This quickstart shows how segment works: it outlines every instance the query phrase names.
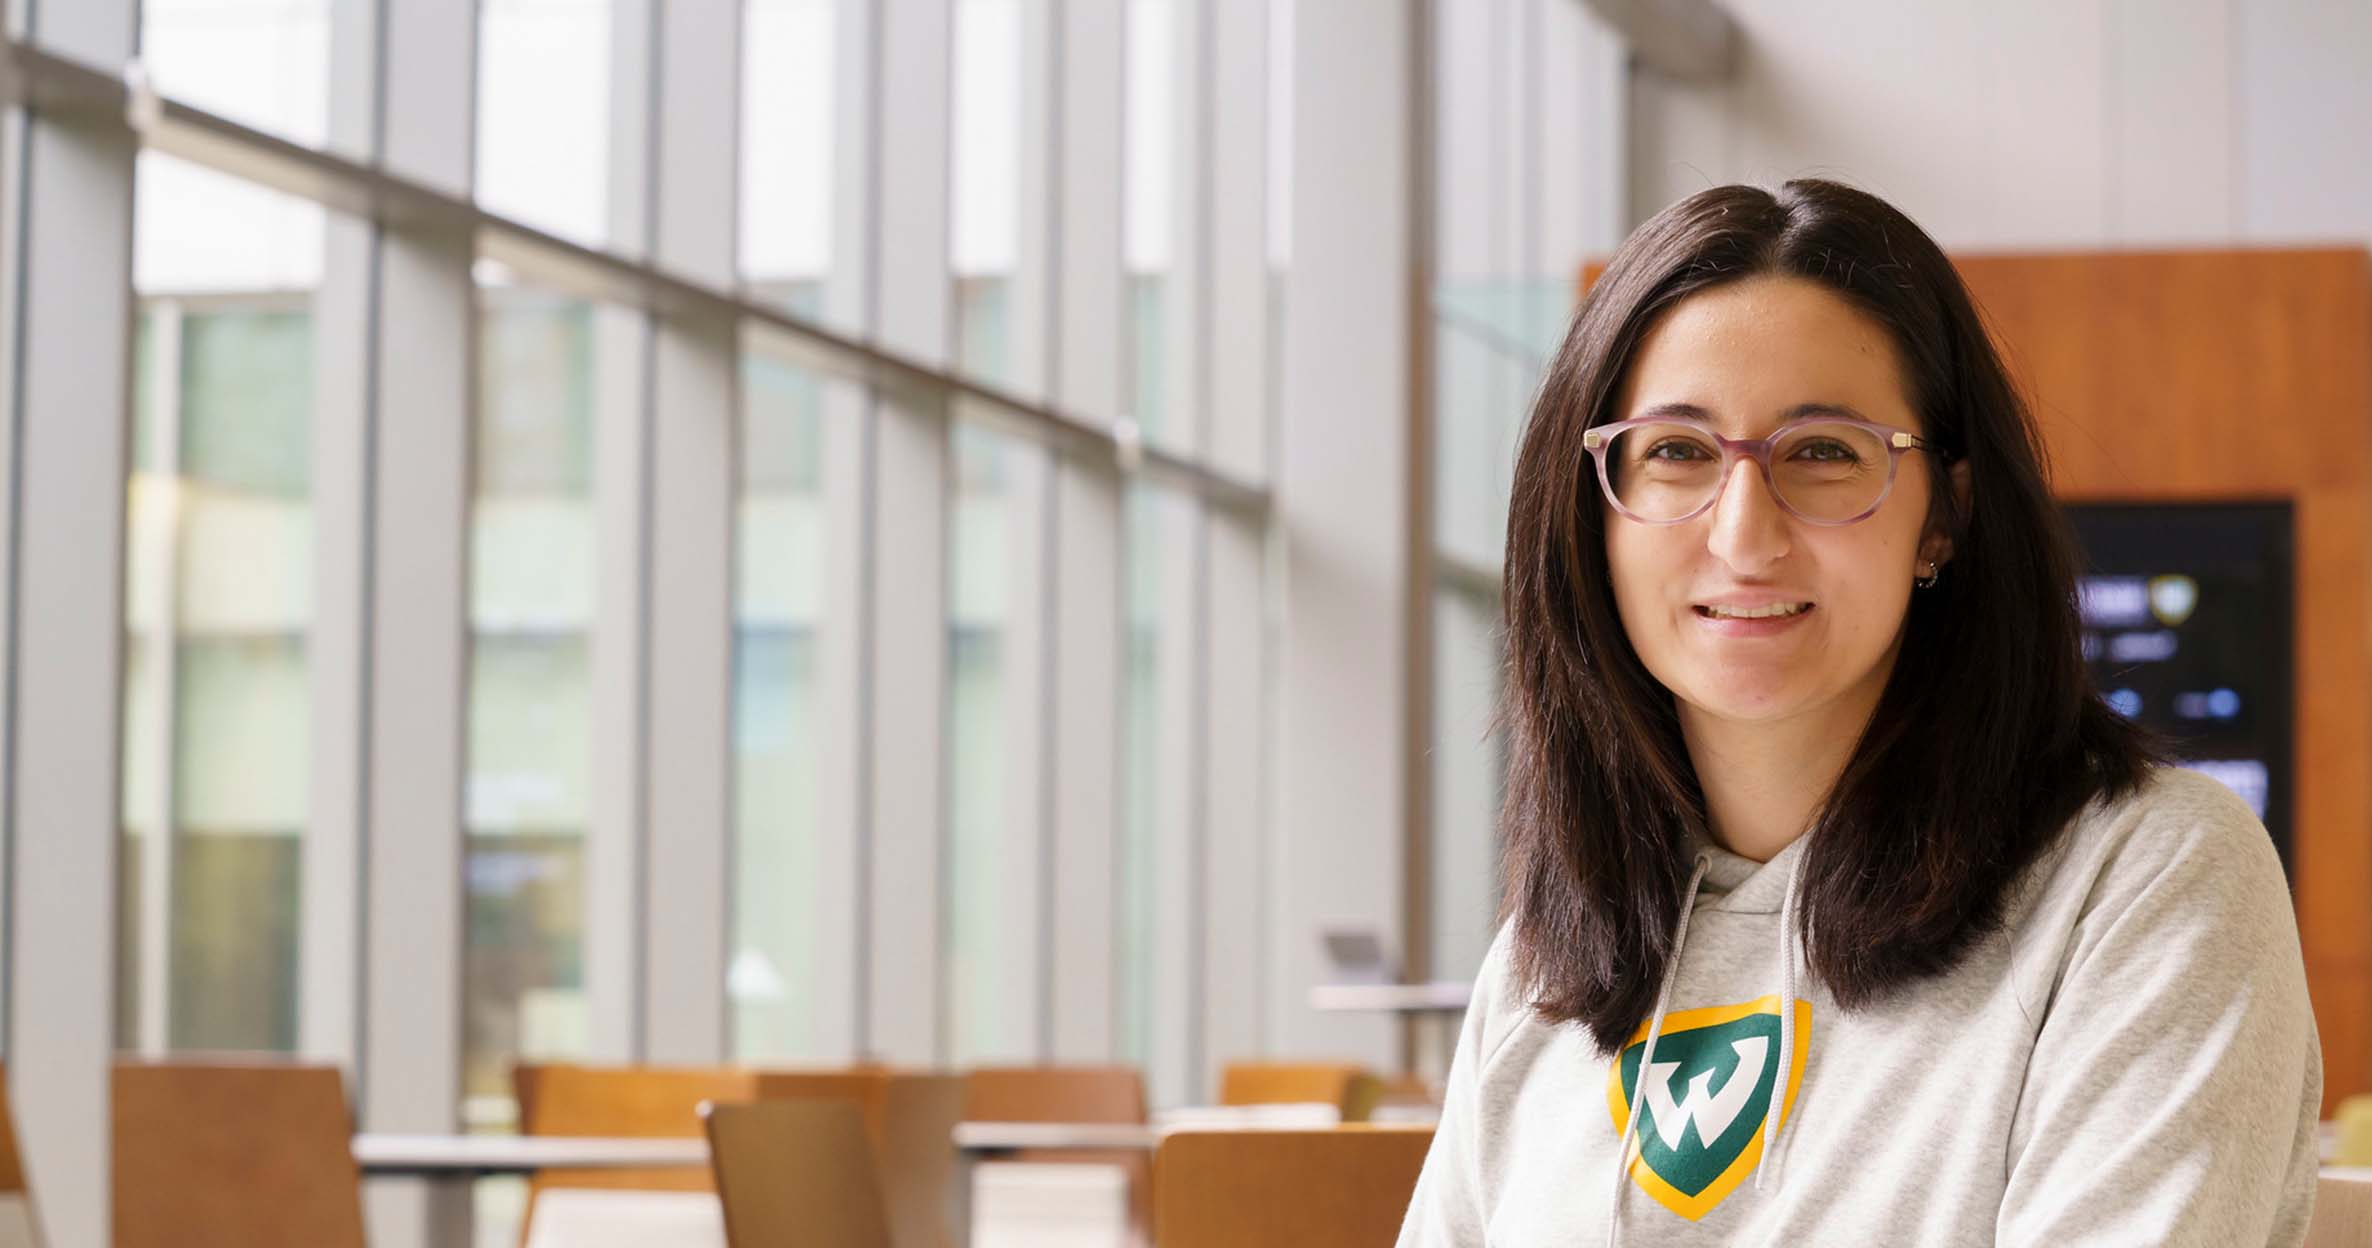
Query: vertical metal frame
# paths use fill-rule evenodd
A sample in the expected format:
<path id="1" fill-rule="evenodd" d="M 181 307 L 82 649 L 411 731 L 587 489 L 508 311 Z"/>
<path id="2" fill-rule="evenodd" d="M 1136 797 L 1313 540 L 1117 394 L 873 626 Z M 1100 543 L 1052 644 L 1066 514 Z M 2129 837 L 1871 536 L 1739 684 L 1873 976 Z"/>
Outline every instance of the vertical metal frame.
<path id="1" fill-rule="evenodd" d="M 972 1053 L 949 1051 L 955 1060 L 1042 1061 L 1050 1053 L 1053 802 L 1064 772 L 1054 738 L 1053 675 L 1060 661 L 1056 612 L 1056 466 L 1052 449 L 1020 440 L 1000 440 L 1004 523 L 1005 614 L 1001 623 L 1003 791 L 996 887 L 1009 936 L 999 977 L 1007 1007 L 998 1032 Z M 1018 208 L 1014 271 L 1009 280 L 1007 335 L 1009 388 L 1035 397 L 1049 393 L 1055 349 L 1054 293 L 1060 248 L 1055 182 L 1060 0 L 1018 0 Z"/>
<path id="2" fill-rule="evenodd" d="M 814 1029 L 820 1057 L 855 1057 L 868 1051 L 874 957 L 870 942 L 872 789 L 871 672 L 875 649 L 872 552 L 875 438 L 871 398 L 852 383 L 832 381 L 824 389 L 821 437 L 824 574 L 818 638 L 817 716 L 820 730 L 816 861 L 824 882 L 817 890 L 816 939 L 820 949 L 846 951 L 843 957 L 822 959 L 818 968 Z M 836 327 L 855 332 L 870 322 L 876 304 L 871 257 L 880 244 L 872 206 L 879 196 L 873 149 L 878 127 L 876 46 L 879 17 L 874 0 L 836 0 L 834 11 L 834 81 L 832 242 L 823 320 Z"/>
<path id="3" fill-rule="evenodd" d="M 378 348 L 378 235 L 374 222 L 325 213 L 322 281 L 313 298 L 315 399 L 313 428 L 314 620 L 309 642 L 311 765 L 299 901 L 298 1048 L 308 1060 L 337 1063 L 359 1080 L 366 778 L 371 691 L 368 666 L 372 619 L 373 411 Z M 379 0 L 332 0 L 327 143 L 334 150 L 368 160 L 379 150 L 380 79 Z"/>
<path id="4" fill-rule="evenodd" d="M 1050 882 L 1050 1057 L 1065 1062 L 1109 1062 L 1116 1048 L 1115 946 L 1121 805 L 1118 745 L 1125 655 L 1120 535 L 1125 527 L 1120 478 L 1109 463 L 1064 454 L 1054 467 L 1053 631 L 1060 637 L 1061 661 L 1049 672 L 1053 749 L 1062 770 L 1053 798 Z M 1127 294 L 1122 270 L 1123 10 L 1119 3 L 1063 0 L 1057 14 L 1054 205 L 1061 242 L 1055 258 L 1053 398 L 1063 407 L 1109 418 L 1125 410 L 1124 316 Z"/>
<path id="5" fill-rule="evenodd" d="M 1207 560 L 1199 501 L 1162 494 L 1153 529 L 1158 550 L 1137 555 L 1157 559 L 1160 629 L 1155 650 L 1150 976 L 1146 1079 L 1155 1105 L 1181 1105 L 1197 1099 L 1207 1064 L 1202 1028 L 1208 874 L 1205 779 Z M 1181 1 L 1171 6 L 1172 189 L 1170 267 L 1164 286 L 1162 444 L 1199 456 L 1211 441 L 1212 321 L 1213 5 Z"/>
<path id="6" fill-rule="evenodd" d="M 129 436 L 133 142 L 107 119 L 36 113 L 25 117 L 2 177 L 14 229 L 4 241 L 11 336 L 8 342 L 11 470 L 4 484 L 10 529 L 6 777 L 8 1070 L 17 1128 L 50 1237 L 59 1244 L 106 1243 L 110 1224 L 108 1069 L 115 1049 L 126 472 Z M 122 65 L 136 48 L 137 5 L 131 0 L 46 1 L 19 9 L 10 32 L 91 64 Z"/>
<path id="7" fill-rule="evenodd" d="M 652 325 L 649 611 L 647 839 L 643 876 L 643 1055 L 657 1062 L 714 1062 L 726 1056 L 732 819 L 732 651 L 740 385 L 737 326 L 728 318 L 685 315 L 659 317 Z M 735 282 L 739 161 L 741 5 L 656 5 L 649 184 L 656 211 L 650 226 L 652 259 L 663 267 L 721 287 Z"/>
<path id="8" fill-rule="evenodd" d="M 592 722 L 585 855 L 583 962 L 588 1058 L 609 1063 L 642 1059 L 646 966 L 644 882 L 648 851 L 651 623 L 651 509 L 653 336 L 649 317 L 637 309 L 602 302 L 591 309 L 594 356 L 592 503 L 595 525 L 594 613 L 589 640 Z M 611 0 L 606 236 L 614 250 L 651 260 L 655 216 L 652 188 L 661 6 L 650 0 Z"/>
<path id="9" fill-rule="evenodd" d="M 1204 916 L 1196 1018 L 1201 1055 L 1195 1069 L 1195 1096 L 1204 1100 L 1213 1089 L 1207 1081 L 1224 1061 L 1265 1052 L 1264 997 L 1268 807 L 1262 796 L 1262 762 L 1269 743 L 1263 697 L 1265 532 L 1261 526 L 1206 508 L 1202 515 L 1202 702 L 1205 881 L 1199 912 Z M 1266 477 L 1272 415 L 1268 222 L 1270 0 L 1213 0 L 1208 99 L 1209 279 L 1208 454 L 1213 463 L 1248 480 Z"/>
<path id="10" fill-rule="evenodd" d="M 304 1003 L 308 1050 L 335 1056 L 347 1041 L 337 1005 L 353 1000 L 352 1067 L 361 1130 L 435 1132 L 458 1130 L 461 1097 L 469 535 L 479 315 L 469 235 L 456 231 L 331 221 L 320 295 L 316 485 L 324 536 L 315 628 L 331 655 L 313 674 L 324 758 L 315 764 L 313 808 L 320 819 L 308 839 L 307 906 L 304 990 L 331 998 Z M 467 196 L 474 166 L 477 11 L 472 0 L 356 0 L 375 11 L 333 20 L 333 66 L 370 66 L 373 90 L 333 90 L 332 144 L 364 144 L 388 170 Z M 364 1191 L 372 1242 L 399 1246 L 450 1242 L 467 1234 L 467 1187 L 405 1179 L 370 1179 Z M 339 985 L 337 905 L 349 900 L 360 960 Z M 350 553 L 360 578 L 335 565 Z"/>
<path id="11" fill-rule="evenodd" d="M 137 1021 L 131 1035 L 117 1037 L 145 1057 L 160 1057 L 170 1048 L 172 887 L 177 857 L 178 768 L 172 762 L 176 735 L 174 714 L 178 701 L 180 518 L 177 514 L 149 532 L 127 531 L 127 620 L 135 594 L 132 581 L 145 569 L 155 574 L 145 591 L 158 606 L 159 616 L 145 636 L 127 628 L 127 644 L 144 652 L 141 665 L 151 674 L 149 705 L 141 715 L 132 715 L 133 700 L 140 695 L 126 681 L 126 724 L 146 720 L 150 732 L 142 751 L 159 762 L 161 772 L 149 810 L 124 812 L 124 825 L 144 824 L 153 831 L 137 862 L 140 879 L 136 947 L 127 952 L 137 967 Z M 157 301 L 148 307 L 151 329 L 149 364 L 154 382 L 147 397 L 148 455 L 163 473 L 177 474 L 180 462 L 183 307 L 172 301 Z M 153 539 L 163 548 L 141 552 L 139 544 Z M 129 446 L 128 458 L 136 464 L 144 448 Z M 177 491 L 158 501 L 179 508 Z M 137 396 L 137 378 L 128 381 Z"/>
<path id="12" fill-rule="evenodd" d="M 871 547 L 869 782 L 868 1049 L 893 1062 L 937 1062 L 944 1044 L 942 929 L 946 908 L 944 812 L 946 644 L 945 583 L 948 413 L 942 397 L 882 392 L 874 397 Z M 880 0 L 873 91 L 875 125 L 868 144 L 876 175 L 872 339 L 921 361 L 941 365 L 949 356 L 951 284 L 948 259 L 950 0 Z"/>

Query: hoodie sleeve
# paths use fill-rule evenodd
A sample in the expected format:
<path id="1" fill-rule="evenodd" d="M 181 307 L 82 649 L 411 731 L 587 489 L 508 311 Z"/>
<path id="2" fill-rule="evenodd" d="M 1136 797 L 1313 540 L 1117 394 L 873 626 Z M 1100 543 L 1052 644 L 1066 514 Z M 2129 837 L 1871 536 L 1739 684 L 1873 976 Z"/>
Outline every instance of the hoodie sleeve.
<path id="1" fill-rule="evenodd" d="M 1478 971 L 1446 1081 L 1442 1111 L 1397 1241 L 1399 1248 L 1482 1248 L 1485 1222 L 1479 1161 L 1480 1073 L 1497 1041 L 1507 1033 L 1507 1021 L 1493 1018 L 1502 997 L 1513 925 L 1503 924 Z"/>
<path id="2" fill-rule="evenodd" d="M 2022 998 L 2041 1021 L 2008 1145 L 2006 1186 L 1996 1232 L 2001 1245 L 2300 1245 L 2317 1178 L 2322 1065 L 2290 895 L 2271 839 L 2246 805 L 2216 782 L 2184 773 L 2114 830 L 2095 870 L 2068 881 L 2077 894 L 2056 960 L 2036 952 L 2044 979 Z"/>

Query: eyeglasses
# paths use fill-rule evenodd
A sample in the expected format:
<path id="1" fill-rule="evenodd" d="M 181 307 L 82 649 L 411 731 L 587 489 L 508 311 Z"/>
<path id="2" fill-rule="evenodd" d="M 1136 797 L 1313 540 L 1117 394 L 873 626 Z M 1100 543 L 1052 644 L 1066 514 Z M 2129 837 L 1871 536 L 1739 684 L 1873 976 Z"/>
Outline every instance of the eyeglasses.
<path id="1" fill-rule="evenodd" d="M 1609 423 L 1584 431 L 1584 447 L 1593 454 L 1604 493 L 1621 514 L 1645 524 L 1674 524 L 1691 519 L 1713 505 L 1739 457 L 1752 457 L 1780 507 L 1797 518 L 1816 525 L 1848 525 L 1873 515 L 1890 491 L 1900 457 L 1909 450 L 1936 451 L 1935 444 L 1920 435 L 1889 426 L 1837 417 L 1796 422 L 1764 439 L 1727 439 L 1697 424 L 1653 417 Z"/>

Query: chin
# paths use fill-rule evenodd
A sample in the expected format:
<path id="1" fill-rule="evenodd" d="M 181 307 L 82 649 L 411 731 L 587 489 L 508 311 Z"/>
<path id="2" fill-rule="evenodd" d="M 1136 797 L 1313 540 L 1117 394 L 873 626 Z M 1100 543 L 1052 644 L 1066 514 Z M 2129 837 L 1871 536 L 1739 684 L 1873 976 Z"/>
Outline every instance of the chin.
<path id="1" fill-rule="evenodd" d="M 1720 719 L 1738 722 L 1756 722 L 1784 720 L 1801 711 L 1809 701 L 1804 691 L 1790 682 L 1768 680 L 1768 673 L 1724 673 L 1706 681 L 1700 681 L 1683 700 L 1700 712 Z"/>

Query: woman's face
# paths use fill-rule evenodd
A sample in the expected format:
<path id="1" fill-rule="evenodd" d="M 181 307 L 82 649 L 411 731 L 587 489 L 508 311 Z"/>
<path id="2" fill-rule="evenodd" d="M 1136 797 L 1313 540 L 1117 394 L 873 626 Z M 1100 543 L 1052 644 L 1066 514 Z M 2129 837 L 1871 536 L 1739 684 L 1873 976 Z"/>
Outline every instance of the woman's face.
<path id="1" fill-rule="evenodd" d="M 1929 453 L 1907 452 L 1879 509 L 1861 522 L 1839 526 L 1807 524 L 1780 508 L 1751 458 L 1732 465 L 1712 508 L 1669 526 L 1640 523 L 1601 503 L 1615 597 L 1626 634 L 1648 670 L 1691 712 L 1727 721 L 1767 723 L 1844 714 L 1858 733 L 1891 671 L 1919 564 L 1950 558 L 1943 534 L 1923 532 L 1930 499 Z M 1865 420 L 1922 434 L 1889 331 L 1819 284 L 1792 277 L 1760 277 L 1699 292 L 1664 313 L 1639 344 L 1615 397 L 1614 419 L 1631 419 L 1664 404 L 1689 404 L 1708 413 L 1712 430 L 1733 439 L 1766 437 L 1779 427 L 1785 412 L 1807 402 L 1845 408 Z M 1728 621 L 1707 611 L 1714 605 L 1810 604 L 1810 610 L 1787 620 Z"/>

